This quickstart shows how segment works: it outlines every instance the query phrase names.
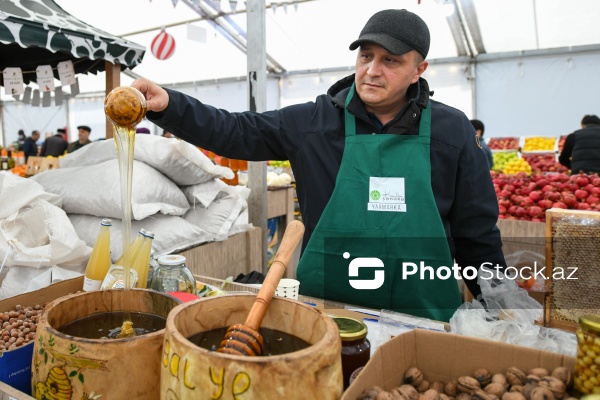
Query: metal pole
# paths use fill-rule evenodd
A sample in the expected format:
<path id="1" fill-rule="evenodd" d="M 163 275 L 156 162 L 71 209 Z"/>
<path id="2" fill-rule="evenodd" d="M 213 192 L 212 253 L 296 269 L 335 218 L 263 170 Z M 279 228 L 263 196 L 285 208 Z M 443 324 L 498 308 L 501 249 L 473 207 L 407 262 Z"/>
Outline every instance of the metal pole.
<path id="1" fill-rule="evenodd" d="M 264 0 L 247 0 L 246 4 L 247 10 L 247 66 L 249 110 L 256 112 L 266 112 L 266 13 Z M 249 162 L 249 178 L 248 185 L 251 190 L 248 202 L 249 218 L 251 223 L 255 226 L 260 227 L 262 236 L 262 271 L 266 276 L 267 270 L 267 195 L 266 172 L 266 162 Z"/>

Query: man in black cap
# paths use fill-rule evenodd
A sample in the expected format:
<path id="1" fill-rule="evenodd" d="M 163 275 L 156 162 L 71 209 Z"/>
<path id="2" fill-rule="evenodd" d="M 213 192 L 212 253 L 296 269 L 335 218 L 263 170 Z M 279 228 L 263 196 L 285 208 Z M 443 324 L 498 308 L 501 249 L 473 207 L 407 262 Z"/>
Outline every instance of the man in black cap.
<path id="1" fill-rule="evenodd" d="M 67 149 L 67 153 L 71 153 L 77 150 L 90 143 L 89 136 L 91 132 L 91 128 L 88 126 L 82 125 L 77 127 L 78 129 L 78 140 L 70 143 Z"/>
<path id="2" fill-rule="evenodd" d="M 476 275 L 482 265 L 504 267 L 501 239 L 497 228 L 498 204 L 484 154 L 478 146 L 472 125 L 462 112 L 431 99 L 428 83 L 421 76 L 428 67 L 427 56 L 430 43 L 429 28 L 419 16 L 406 10 L 384 10 L 372 15 L 350 48 L 357 51 L 355 74 L 342 79 L 314 101 L 262 113 L 229 113 L 204 104 L 193 98 L 142 79 L 131 84 L 147 98 L 147 118 L 164 129 L 176 131 L 181 139 L 229 158 L 252 160 L 291 160 L 302 217 L 306 228 L 297 276 L 302 294 L 379 309 L 385 308 L 447 321 L 461 303 L 457 281 L 459 270 L 475 297 L 480 293 Z"/>

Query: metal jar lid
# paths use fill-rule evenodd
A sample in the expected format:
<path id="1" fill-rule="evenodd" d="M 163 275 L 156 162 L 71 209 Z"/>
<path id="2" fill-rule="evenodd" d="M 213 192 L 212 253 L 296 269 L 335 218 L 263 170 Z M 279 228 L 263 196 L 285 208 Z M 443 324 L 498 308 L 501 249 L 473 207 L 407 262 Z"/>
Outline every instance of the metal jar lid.
<path id="1" fill-rule="evenodd" d="M 161 265 L 166 265 L 171 266 L 184 264 L 186 261 L 186 257 L 179 255 L 164 255 L 159 257 L 157 261 Z"/>
<path id="2" fill-rule="evenodd" d="M 582 328 L 585 329 L 600 333 L 600 316 L 596 315 L 584 315 L 586 316 L 581 316 L 579 319 L 579 323 Z"/>
<path id="3" fill-rule="evenodd" d="M 354 318 L 334 316 L 332 318 L 336 323 L 340 332 L 340 336 L 343 341 L 351 341 L 363 339 L 367 336 L 368 330 L 367 326 L 362 322 Z"/>

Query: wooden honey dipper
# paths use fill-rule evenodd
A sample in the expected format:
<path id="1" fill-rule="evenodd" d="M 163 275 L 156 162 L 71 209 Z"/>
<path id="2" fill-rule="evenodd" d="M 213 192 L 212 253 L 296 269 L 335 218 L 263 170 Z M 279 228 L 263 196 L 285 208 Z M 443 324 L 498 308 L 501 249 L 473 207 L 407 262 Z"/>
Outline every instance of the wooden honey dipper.
<path id="1" fill-rule="evenodd" d="M 290 261 L 297 246 L 301 240 L 304 232 L 304 225 L 298 221 L 292 221 L 286 228 L 280 245 L 263 283 L 251 308 L 244 324 L 235 324 L 229 327 L 221 344 L 217 352 L 246 356 L 259 356 L 263 354 L 264 348 L 264 342 L 262 336 L 258 331 L 279 283 L 285 271 L 287 265 Z"/>

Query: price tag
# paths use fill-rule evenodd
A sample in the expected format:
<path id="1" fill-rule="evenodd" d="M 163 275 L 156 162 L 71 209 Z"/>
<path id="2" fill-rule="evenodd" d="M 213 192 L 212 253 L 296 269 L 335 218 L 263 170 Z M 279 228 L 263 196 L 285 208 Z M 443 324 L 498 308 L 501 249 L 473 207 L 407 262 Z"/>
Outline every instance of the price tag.
<path id="1" fill-rule="evenodd" d="M 24 89 L 23 85 L 24 85 L 22 72 L 20 68 L 5 68 L 3 71 L 3 78 L 5 89 L 5 95 L 19 95 L 23 93 Z"/>
<path id="2" fill-rule="evenodd" d="M 39 90 L 43 92 L 48 92 L 54 90 L 55 86 L 54 85 L 54 77 L 51 65 L 44 65 L 42 66 L 38 66 L 36 69 L 37 82 L 39 86 Z"/>
<path id="3" fill-rule="evenodd" d="M 72 61 L 68 60 L 63 62 L 58 63 L 57 68 L 61 85 L 64 86 L 70 85 L 75 83 L 75 76 L 74 69 Z"/>

